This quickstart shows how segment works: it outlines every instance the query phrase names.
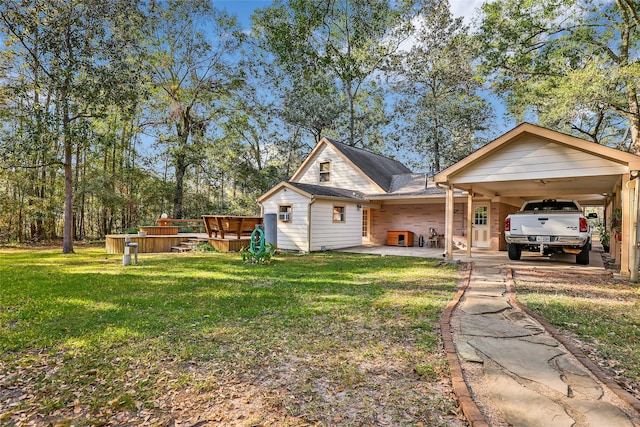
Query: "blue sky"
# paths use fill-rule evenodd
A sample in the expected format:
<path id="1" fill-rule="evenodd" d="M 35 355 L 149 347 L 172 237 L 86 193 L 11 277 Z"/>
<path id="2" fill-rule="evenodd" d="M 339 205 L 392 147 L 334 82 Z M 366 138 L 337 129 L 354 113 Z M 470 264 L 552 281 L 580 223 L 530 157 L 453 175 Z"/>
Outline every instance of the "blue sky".
<path id="1" fill-rule="evenodd" d="M 243 27 L 248 27 L 251 23 L 250 17 L 254 10 L 258 8 L 265 8 L 271 5 L 272 1 L 270 0 L 212 0 L 212 4 L 218 9 L 225 10 L 229 13 L 237 16 L 240 22 Z"/>
<path id="2" fill-rule="evenodd" d="M 267 7 L 273 2 L 270 0 L 212 0 L 212 3 L 219 9 L 226 9 L 229 13 L 237 15 L 244 27 L 250 25 L 250 14 L 257 8 L 262 8 Z M 484 0 L 450 0 L 452 13 L 456 16 L 461 16 L 465 17 L 465 21 L 468 22 L 476 9 L 480 7 Z"/>
<path id="3" fill-rule="evenodd" d="M 218 9 L 225 10 L 229 13 L 238 17 L 240 24 L 247 29 L 251 24 L 251 16 L 256 8 L 267 8 L 272 4 L 272 0 L 212 0 L 212 4 Z M 516 126 L 516 124 L 512 117 L 505 117 L 505 106 L 500 100 L 490 94 L 489 91 L 485 91 L 484 97 L 491 103 L 494 108 L 495 118 L 494 122 L 495 128 L 489 131 L 485 136 L 491 139 L 499 137 L 503 133 Z M 451 10 L 454 16 L 459 17 L 463 17 L 466 24 L 471 24 L 471 20 L 485 0 L 449 0 Z"/>

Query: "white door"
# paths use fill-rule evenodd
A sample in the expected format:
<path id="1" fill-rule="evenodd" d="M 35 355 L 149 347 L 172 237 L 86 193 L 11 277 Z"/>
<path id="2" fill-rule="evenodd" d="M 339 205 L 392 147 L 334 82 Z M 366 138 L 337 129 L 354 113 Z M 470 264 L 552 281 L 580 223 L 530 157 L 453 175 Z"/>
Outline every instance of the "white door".
<path id="1" fill-rule="evenodd" d="M 474 216 L 472 224 L 472 247 L 481 248 L 489 248 L 490 225 L 489 224 L 489 206 L 484 204 L 474 205 Z"/>
<path id="2" fill-rule="evenodd" d="M 362 238 L 364 242 L 369 242 L 370 236 L 370 212 L 369 208 L 362 208 Z"/>

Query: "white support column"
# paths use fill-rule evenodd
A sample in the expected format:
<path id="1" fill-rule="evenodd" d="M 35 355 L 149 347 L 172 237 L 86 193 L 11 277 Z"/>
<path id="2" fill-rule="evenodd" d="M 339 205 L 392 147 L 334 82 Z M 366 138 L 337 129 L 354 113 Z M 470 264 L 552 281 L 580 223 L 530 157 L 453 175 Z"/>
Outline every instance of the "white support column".
<path id="1" fill-rule="evenodd" d="M 467 232 L 467 258 L 471 260 L 472 254 L 471 250 L 473 241 L 473 219 L 474 221 L 473 212 L 473 193 L 471 190 L 468 192 L 467 205 L 467 222 L 466 226 Z"/>
<path id="2" fill-rule="evenodd" d="M 632 200 L 634 192 L 631 186 L 629 175 L 624 175 L 622 181 L 622 187 L 620 192 L 622 213 L 621 247 L 620 260 L 620 272 L 623 274 L 631 274 L 631 265 L 634 255 L 632 251 L 633 247 L 631 240 L 632 232 L 632 223 L 633 221 L 632 204 L 636 201 Z"/>
<path id="3" fill-rule="evenodd" d="M 640 227 L 638 226 L 640 223 L 640 202 L 639 193 L 640 183 L 638 178 L 639 172 L 637 171 L 631 171 L 631 181 L 629 182 L 634 190 L 634 196 L 632 214 L 632 227 L 631 231 L 632 241 L 632 246 L 630 264 L 630 281 L 633 283 L 639 283 L 640 253 Z"/>
<path id="4" fill-rule="evenodd" d="M 454 202 L 454 189 L 453 185 L 448 185 L 446 192 L 446 206 L 445 225 L 446 229 L 445 234 L 445 257 L 448 261 L 453 259 L 453 223 L 455 203 Z"/>

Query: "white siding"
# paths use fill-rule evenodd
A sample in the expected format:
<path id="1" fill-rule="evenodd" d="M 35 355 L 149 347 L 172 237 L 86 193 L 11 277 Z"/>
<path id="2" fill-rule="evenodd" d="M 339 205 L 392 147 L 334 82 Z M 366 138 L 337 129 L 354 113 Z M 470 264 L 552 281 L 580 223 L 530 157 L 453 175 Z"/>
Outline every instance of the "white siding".
<path id="1" fill-rule="evenodd" d="M 270 197 L 262 202 L 264 213 L 278 213 L 278 207 L 281 205 L 292 205 L 291 222 L 284 222 L 277 219 L 277 245 L 279 249 L 298 251 L 308 251 L 307 239 L 308 235 L 308 208 L 310 199 L 296 192 L 289 189 L 281 189 Z"/>
<path id="2" fill-rule="evenodd" d="M 296 181 L 301 183 L 326 186 L 360 191 L 364 193 L 377 193 L 381 191 L 375 186 L 348 162 L 344 160 L 336 150 L 332 147 L 327 145 L 323 145 L 316 154 L 316 155 L 303 171 Z M 331 163 L 331 178 L 329 182 L 320 182 L 319 177 L 320 172 L 319 168 L 319 164 L 327 161 Z"/>
<path id="3" fill-rule="evenodd" d="M 623 174 L 627 172 L 627 168 L 621 164 L 544 139 L 535 136 L 529 135 L 504 147 L 453 177 L 451 183 L 457 183 L 507 181 L 517 180 L 610 175 Z"/>
<path id="4" fill-rule="evenodd" d="M 358 246 L 362 244 L 362 210 L 357 208 L 355 203 L 351 204 L 346 202 L 336 201 L 317 200 L 311 207 L 312 228 L 311 229 L 311 251 L 321 251 L 323 246 L 328 250 Z M 346 206 L 345 223 L 333 222 L 332 217 L 334 204 L 336 206 Z"/>

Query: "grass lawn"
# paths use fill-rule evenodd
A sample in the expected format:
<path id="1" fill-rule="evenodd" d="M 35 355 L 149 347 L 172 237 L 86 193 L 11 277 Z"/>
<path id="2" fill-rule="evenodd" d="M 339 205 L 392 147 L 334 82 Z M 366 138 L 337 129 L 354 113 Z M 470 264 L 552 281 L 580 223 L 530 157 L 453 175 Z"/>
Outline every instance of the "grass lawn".
<path id="1" fill-rule="evenodd" d="M 516 270 L 517 299 L 539 314 L 560 331 L 574 339 L 582 351 L 629 392 L 640 398 L 640 316 L 640 292 L 638 287 L 606 275 L 584 275 L 573 273 Z"/>
<path id="2" fill-rule="evenodd" d="M 243 426 L 276 425 L 464 425 L 449 386 L 446 360 L 439 340 L 438 319 L 457 289 L 458 270 L 456 266 L 438 266 L 438 260 L 329 253 L 277 256 L 269 266 L 243 265 L 239 254 L 142 254 L 138 266 L 121 267 L 121 255 L 106 255 L 103 248 L 79 248 L 77 255 L 64 255 L 57 249 L 2 249 L 0 253 L 0 425 L 234 425 Z"/>

